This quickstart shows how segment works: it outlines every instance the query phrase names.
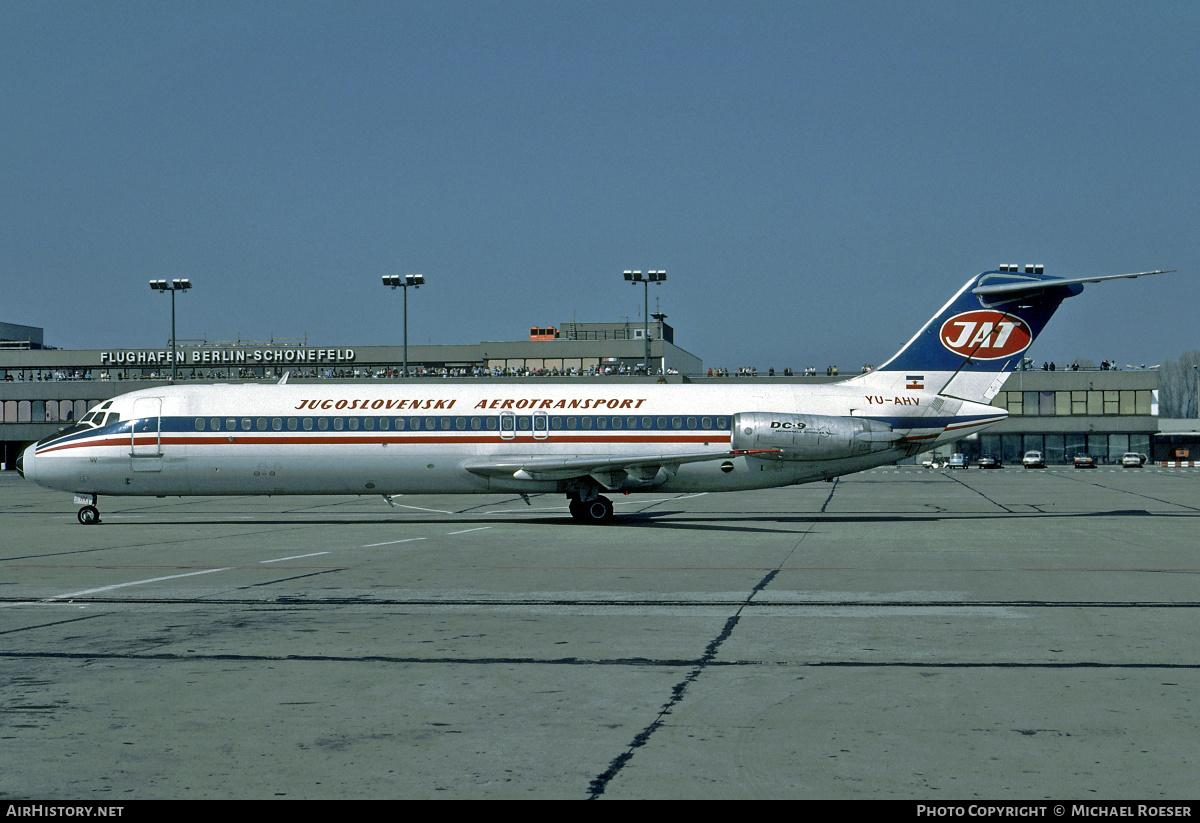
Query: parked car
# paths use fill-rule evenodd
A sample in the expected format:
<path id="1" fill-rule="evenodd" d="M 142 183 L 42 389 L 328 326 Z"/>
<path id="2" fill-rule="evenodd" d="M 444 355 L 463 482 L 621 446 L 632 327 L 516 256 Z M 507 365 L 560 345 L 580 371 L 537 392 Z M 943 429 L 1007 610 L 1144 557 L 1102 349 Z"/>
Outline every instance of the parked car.
<path id="1" fill-rule="evenodd" d="M 1075 455 L 1073 462 L 1075 468 L 1094 468 L 1097 466 L 1094 458 L 1085 454 Z"/>
<path id="2" fill-rule="evenodd" d="M 1025 453 L 1022 460 L 1023 467 L 1026 469 L 1035 468 L 1045 468 L 1046 466 L 1043 454 L 1039 451 L 1032 450 Z"/>
<path id="3" fill-rule="evenodd" d="M 1002 461 L 999 456 L 991 455 L 984 455 L 979 460 L 978 464 L 981 469 L 998 469 L 1002 468 Z"/>
<path id="4" fill-rule="evenodd" d="M 969 468 L 970 461 L 968 457 L 961 453 L 955 453 L 950 458 L 947 465 L 950 469 L 959 468 L 965 469 Z"/>
<path id="5" fill-rule="evenodd" d="M 1127 452 L 1123 454 L 1120 462 L 1123 467 L 1142 467 L 1145 461 L 1145 457 L 1139 453 Z"/>

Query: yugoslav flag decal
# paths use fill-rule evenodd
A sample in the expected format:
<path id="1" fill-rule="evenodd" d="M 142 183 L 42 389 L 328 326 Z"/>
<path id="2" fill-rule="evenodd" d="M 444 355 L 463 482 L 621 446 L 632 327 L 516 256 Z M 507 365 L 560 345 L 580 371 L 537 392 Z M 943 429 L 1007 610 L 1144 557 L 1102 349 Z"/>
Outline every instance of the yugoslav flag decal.
<path id="1" fill-rule="evenodd" d="M 940 340 L 947 349 L 962 356 L 982 360 L 994 360 L 1012 356 L 1026 349 L 1032 341 L 1032 331 L 1025 321 L 1014 315 L 992 310 L 972 310 L 955 315 L 944 322 L 939 333 Z"/>

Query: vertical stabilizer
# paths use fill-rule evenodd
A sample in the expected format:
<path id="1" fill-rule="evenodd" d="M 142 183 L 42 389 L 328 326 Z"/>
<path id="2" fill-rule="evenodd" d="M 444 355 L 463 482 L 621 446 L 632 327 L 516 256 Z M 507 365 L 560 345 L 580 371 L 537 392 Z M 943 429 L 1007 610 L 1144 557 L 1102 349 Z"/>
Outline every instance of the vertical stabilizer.
<path id="1" fill-rule="evenodd" d="M 887 394 L 903 391 L 931 391 L 942 397 L 987 404 L 992 399 L 1064 299 L 1082 291 L 1083 286 L 1044 275 L 1041 266 L 1029 266 L 1020 274 L 1015 266 L 1005 266 L 970 279 L 899 352 L 872 373 L 855 378 L 867 390 Z"/>

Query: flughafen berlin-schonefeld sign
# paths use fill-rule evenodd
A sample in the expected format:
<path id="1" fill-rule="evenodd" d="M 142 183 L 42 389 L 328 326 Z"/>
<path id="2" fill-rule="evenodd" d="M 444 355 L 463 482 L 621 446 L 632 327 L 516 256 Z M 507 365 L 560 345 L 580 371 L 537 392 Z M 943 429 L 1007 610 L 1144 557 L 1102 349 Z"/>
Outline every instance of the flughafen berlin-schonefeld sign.
<path id="1" fill-rule="evenodd" d="M 179 349 L 178 365 L 213 365 L 320 364 L 343 363 L 355 361 L 354 349 L 340 349 L 282 347 L 278 348 L 207 348 Z M 172 363 L 170 349 L 158 350 L 117 350 L 100 352 L 100 366 L 149 366 Z"/>

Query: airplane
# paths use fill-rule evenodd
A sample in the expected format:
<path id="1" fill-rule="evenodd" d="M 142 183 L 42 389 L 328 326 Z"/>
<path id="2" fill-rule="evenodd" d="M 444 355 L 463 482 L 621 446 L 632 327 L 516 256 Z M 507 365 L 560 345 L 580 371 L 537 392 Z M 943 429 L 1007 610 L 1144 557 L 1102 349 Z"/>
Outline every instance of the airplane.
<path id="1" fill-rule="evenodd" d="M 989 404 L 1062 301 L 1083 291 L 1083 284 L 1164 273 L 1160 271 L 1066 279 L 1047 276 L 1041 266 L 1005 265 L 972 278 L 889 360 L 873 371 L 836 383 L 715 385 L 511 383 L 351 383 L 245 384 L 168 385 L 128 393 L 99 404 L 76 423 L 26 448 L 16 462 L 22 476 L 48 488 L 74 493 L 81 525 L 100 524 L 97 496 L 284 495 L 382 495 L 389 505 L 396 494 L 513 494 L 566 493 L 572 518 L 584 524 L 612 521 L 615 507 L 607 494 L 655 491 L 672 493 L 756 490 L 828 479 L 892 463 L 978 431 L 1007 417 L 1007 411 Z"/>

